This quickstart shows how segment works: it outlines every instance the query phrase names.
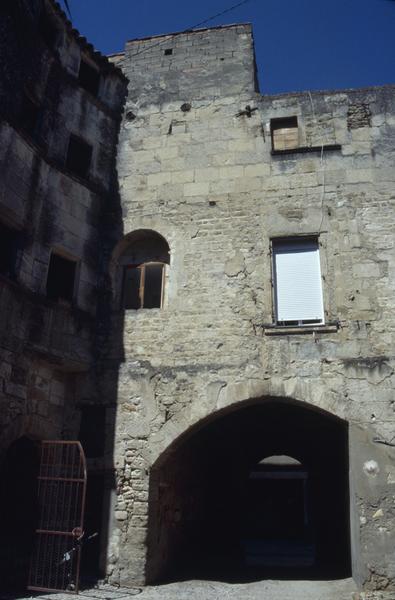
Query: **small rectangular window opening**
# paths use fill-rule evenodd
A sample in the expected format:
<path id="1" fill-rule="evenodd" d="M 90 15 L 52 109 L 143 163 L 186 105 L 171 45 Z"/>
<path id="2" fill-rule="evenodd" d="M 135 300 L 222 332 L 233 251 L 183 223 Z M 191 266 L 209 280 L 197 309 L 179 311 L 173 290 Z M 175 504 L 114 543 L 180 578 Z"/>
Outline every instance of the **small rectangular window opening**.
<path id="1" fill-rule="evenodd" d="M 87 178 L 91 162 L 92 154 L 92 146 L 91 146 L 81 139 L 71 134 L 69 142 L 66 160 L 66 169 L 83 178 Z"/>
<path id="2" fill-rule="evenodd" d="M 19 122 L 21 127 L 32 139 L 36 139 L 38 136 L 38 130 L 41 113 L 40 107 L 25 93 L 24 93 L 22 98 L 21 109 L 19 117 Z"/>
<path id="3" fill-rule="evenodd" d="M 50 48 L 55 48 L 58 37 L 59 31 L 55 23 L 55 19 L 48 14 L 45 10 L 43 10 L 40 17 L 39 22 L 38 29 L 41 36 Z"/>
<path id="4" fill-rule="evenodd" d="M 164 54 L 164 55 L 169 56 L 167 55 L 172 55 L 173 53 L 173 49 L 171 48 L 167 48 L 169 49 L 165 49 Z"/>
<path id="5" fill-rule="evenodd" d="M 130 265 L 126 266 L 124 272 L 123 297 L 123 305 L 125 309 L 134 309 L 145 308 L 149 309 L 156 308 L 161 308 L 162 304 L 163 290 L 164 266 L 162 263 L 148 263 L 138 266 Z"/>
<path id="6" fill-rule="evenodd" d="M 86 62 L 85 60 L 81 59 L 79 73 L 78 78 L 79 82 L 82 87 L 93 95 L 97 96 L 99 90 L 100 78 L 100 72 L 95 68 Z"/>
<path id="7" fill-rule="evenodd" d="M 61 299 L 71 303 L 73 299 L 74 293 L 77 262 L 63 257 L 55 253 L 52 253 L 50 259 L 47 280 L 46 290 L 48 298 L 56 301 Z"/>
<path id="8" fill-rule="evenodd" d="M 18 255 L 21 245 L 21 232 L 13 229 L 0 222 L 0 274 L 13 279 L 16 277 L 16 267 L 18 259 Z"/>
<path id="9" fill-rule="evenodd" d="M 86 457 L 90 458 L 101 457 L 104 455 L 105 448 L 106 428 L 106 410 L 105 406 L 93 405 L 80 406 L 81 413 L 81 417 L 79 435 L 79 440 L 83 447 Z"/>
<path id="10" fill-rule="evenodd" d="M 273 257 L 273 281 L 276 324 L 286 326 L 324 324 L 324 314 L 319 249 L 318 238 L 287 238 L 272 241 Z"/>
<path id="11" fill-rule="evenodd" d="M 299 135 L 297 117 L 291 117 L 276 119 L 272 119 L 270 123 L 271 128 L 272 150 L 288 150 L 297 148 L 299 145 Z"/>

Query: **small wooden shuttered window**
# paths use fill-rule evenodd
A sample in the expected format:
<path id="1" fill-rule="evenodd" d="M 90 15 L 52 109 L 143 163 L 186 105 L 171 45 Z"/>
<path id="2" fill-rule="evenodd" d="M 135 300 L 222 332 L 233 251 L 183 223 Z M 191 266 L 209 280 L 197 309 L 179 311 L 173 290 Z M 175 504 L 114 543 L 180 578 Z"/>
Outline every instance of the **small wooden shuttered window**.
<path id="1" fill-rule="evenodd" d="M 272 245 L 273 250 L 274 292 L 276 318 L 277 324 L 288 325 L 318 324 L 324 321 L 320 263 L 318 238 L 288 238 L 290 239 L 273 240 Z"/>
<path id="2" fill-rule="evenodd" d="M 139 265 L 126 265 L 124 273 L 124 279 L 123 296 L 124 308 L 128 309 L 151 308 L 161 308 L 162 304 L 164 271 L 164 264 L 152 262 Z"/>

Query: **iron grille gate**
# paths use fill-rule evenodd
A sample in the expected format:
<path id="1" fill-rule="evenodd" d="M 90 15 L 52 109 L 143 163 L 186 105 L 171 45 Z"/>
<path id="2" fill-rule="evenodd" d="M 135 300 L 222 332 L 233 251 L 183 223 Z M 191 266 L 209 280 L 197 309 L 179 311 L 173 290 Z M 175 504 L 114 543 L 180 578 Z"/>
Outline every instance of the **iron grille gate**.
<path id="1" fill-rule="evenodd" d="M 28 589 L 36 591 L 65 591 L 78 593 L 81 544 L 83 529 L 84 509 L 87 477 L 85 456 L 81 444 L 76 441 L 43 441 L 41 445 L 41 458 L 38 479 L 38 522 L 34 542 L 30 571 Z"/>

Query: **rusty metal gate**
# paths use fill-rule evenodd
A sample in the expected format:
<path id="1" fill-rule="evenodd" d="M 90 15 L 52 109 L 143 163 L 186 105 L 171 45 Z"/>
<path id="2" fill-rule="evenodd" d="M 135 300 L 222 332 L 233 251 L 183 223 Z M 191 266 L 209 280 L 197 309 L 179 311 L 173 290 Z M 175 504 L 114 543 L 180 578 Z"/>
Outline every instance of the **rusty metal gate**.
<path id="1" fill-rule="evenodd" d="M 85 457 L 81 444 L 76 441 L 43 441 L 41 445 L 41 458 L 38 479 L 38 521 L 36 530 L 28 584 L 28 589 L 36 591 L 64 591 L 78 593 L 80 560 L 83 531 L 84 510 L 87 478 Z"/>

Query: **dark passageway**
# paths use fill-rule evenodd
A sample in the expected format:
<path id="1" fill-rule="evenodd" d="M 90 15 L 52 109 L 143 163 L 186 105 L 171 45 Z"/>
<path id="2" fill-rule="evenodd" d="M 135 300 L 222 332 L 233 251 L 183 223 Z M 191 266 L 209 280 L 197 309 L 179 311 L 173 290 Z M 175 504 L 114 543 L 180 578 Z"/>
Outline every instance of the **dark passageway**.
<path id="1" fill-rule="evenodd" d="M 22 591 L 26 589 L 37 517 L 37 479 L 39 463 L 38 445 L 26 437 L 22 437 L 10 446 L 1 467 L 0 512 L 2 519 L 2 528 L 0 540 L 0 584 L 2 590 Z"/>
<path id="2" fill-rule="evenodd" d="M 216 418 L 187 435 L 157 463 L 151 474 L 148 549 L 148 580 L 191 578 L 210 578 L 228 581 L 246 581 L 265 577 L 292 578 L 344 577 L 350 575 L 348 465 L 348 437 L 347 424 L 331 416 L 296 403 L 278 400 L 256 403 Z"/>

